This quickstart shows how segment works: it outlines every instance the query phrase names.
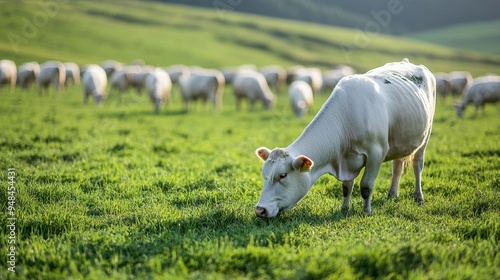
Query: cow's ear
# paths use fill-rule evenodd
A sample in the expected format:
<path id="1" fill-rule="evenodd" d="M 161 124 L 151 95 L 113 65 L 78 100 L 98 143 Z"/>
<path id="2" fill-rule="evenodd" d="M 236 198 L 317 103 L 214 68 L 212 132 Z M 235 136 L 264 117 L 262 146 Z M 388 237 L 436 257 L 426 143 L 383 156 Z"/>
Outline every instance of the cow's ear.
<path id="1" fill-rule="evenodd" d="M 265 147 L 259 147 L 255 152 L 258 157 L 263 161 L 267 160 L 268 157 L 271 152 L 272 151 Z"/>
<path id="2" fill-rule="evenodd" d="M 294 169 L 300 172 L 309 172 L 313 166 L 314 164 L 314 162 L 309 158 L 303 155 L 300 155 L 293 161 L 292 166 Z"/>

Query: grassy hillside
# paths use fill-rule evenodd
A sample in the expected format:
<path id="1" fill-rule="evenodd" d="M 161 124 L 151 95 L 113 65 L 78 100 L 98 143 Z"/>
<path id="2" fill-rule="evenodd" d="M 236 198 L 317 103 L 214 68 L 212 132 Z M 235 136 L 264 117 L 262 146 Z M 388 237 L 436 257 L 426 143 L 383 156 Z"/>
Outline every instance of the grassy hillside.
<path id="1" fill-rule="evenodd" d="M 452 26 L 450 27 L 434 29 L 424 32 L 412 34 L 409 37 L 428 42 L 465 50 L 471 50 L 500 55 L 500 20 L 490 21 L 466 24 Z"/>
<path id="2" fill-rule="evenodd" d="M 167 65 L 179 63 L 209 67 L 218 67 L 251 63 L 258 65 L 279 64 L 286 66 L 297 64 L 314 65 L 326 68 L 336 64 L 350 64 L 361 72 L 388 62 L 408 57 L 414 62 L 424 64 L 434 71 L 468 70 L 477 75 L 489 72 L 496 72 L 500 64 L 500 57 L 453 50 L 415 41 L 367 33 L 362 30 L 356 31 L 301 22 L 280 20 L 231 12 L 219 13 L 213 9 L 200 9 L 143 1 L 82 1 L 60 4 L 54 13 L 46 14 L 45 21 L 40 22 L 44 15 L 39 4 L 29 1 L 17 1 L 2 8 L 0 20 L 0 28 L 6 36 L 0 37 L 0 57 L 11 58 L 19 63 L 31 60 L 42 61 L 52 59 L 82 63 L 99 62 L 106 59 L 115 59 L 125 62 L 140 58 L 153 65 Z"/>

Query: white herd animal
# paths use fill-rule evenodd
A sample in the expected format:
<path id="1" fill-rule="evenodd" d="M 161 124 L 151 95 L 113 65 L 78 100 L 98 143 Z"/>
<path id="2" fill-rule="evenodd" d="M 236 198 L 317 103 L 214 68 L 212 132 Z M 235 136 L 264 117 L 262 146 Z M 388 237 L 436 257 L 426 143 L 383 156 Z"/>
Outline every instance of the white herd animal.
<path id="1" fill-rule="evenodd" d="M 64 65 L 66 72 L 65 82 L 65 86 L 69 86 L 71 83 L 75 85 L 79 85 L 80 83 L 80 69 L 78 65 L 76 63 L 72 62 L 65 62 Z"/>
<path id="2" fill-rule="evenodd" d="M 95 103 L 98 104 L 106 99 L 107 95 L 106 90 L 107 82 L 107 78 L 106 73 L 102 67 L 96 64 L 92 64 L 87 66 L 84 72 L 82 78 L 83 90 L 84 104 L 88 103 L 88 97 L 93 96 Z"/>
<path id="3" fill-rule="evenodd" d="M 474 116 L 477 116 L 478 109 L 482 108 L 484 114 L 485 110 L 485 103 L 494 103 L 500 101 L 500 76 L 483 76 L 475 79 L 473 83 L 469 87 L 464 90 L 464 94 L 461 102 L 455 105 L 457 111 L 457 115 L 461 117 L 467 105 L 474 102 L 475 107 L 475 111 Z"/>
<path id="4" fill-rule="evenodd" d="M 285 69 L 280 66 L 276 65 L 270 65 L 264 67 L 259 70 L 264 76 L 267 82 L 269 87 L 278 93 L 281 91 L 282 86 L 286 83 L 287 73 Z"/>
<path id="5" fill-rule="evenodd" d="M 14 92 L 16 84 L 17 70 L 16 65 L 12 60 L 2 59 L 4 60 L 0 60 L 0 90 L 2 89 L 3 85 L 7 84 L 10 88 L 10 92 Z"/>
<path id="6" fill-rule="evenodd" d="M 323 73 L 323 77 L 322 92 L 326 92 L 330 93 L 335 87 L 342 78 L 351 75 L 355 74 L 355 70 L 351 67 L 346 65 L 339 65 L 334 68 Z"/>
<path id="7" fill-rule="evenodd" d="M 310 86 L 307 82 L 303 81 L 294 81 L 290 86 L 288 92 L 289 97 L 291 104 L 292 109 L 297 117 L 300 117 L 307 113 L 313 104 L 313 94 L 312 90 Z"/>
<path id="8" fill-rule="evenodd" d="M 441 96 L 444 101 L 446 99 L 446 95 L 451 92 L 451 85 L 450 74 L 446 73 L 438 72 L 439 73 L 434 73 L 434 74 L 436 81 L 436 93 Z"/>
<path id="9" fill-rule="evenodd" d="M 160 107 L 162 103 L 165 103 L 169 101 L 171 92 L 172 84 L 171 80 L 167 72 L 160 68 L 157 68 L 149 74 L 146 80 L 146 88 L 149 94 L 151 102 L 153 102 L 155 108 L 155 112 L 159 112 Z"/>
<path id="10" fill-rule="evenodd" d="M 121 70 L 123 67 L 123 66 L 120 62 L 113 60 L 106 60 L 101 63 L 101 67 L 105 70 L 107 77 L 110 78 L 114 72 Z"/>
<path id="11" fill-rule="evenodd" d="M 222 109 L 222 97 L 224 92 L 225 82 L 223 74 L 219 70 L 198 69 L 187 74 L 182 75 L 179 79 L 180 91 L 186 107 L 186 110 L 190 110 L 190 106 L 191 102 L 201 98 L 205 103 L 208 99 L 212 104 L 214 109 Z"/>
<path id="12" fill-rule="evenodd" d="M 323 85 L 323 77 L 320 69 L 315 67 L 307 68 L 300 68 L 300 67 L 296 69 L 292 76 L 289 80 L 290 83 L 297 80 L 301 80 L 307 82 L 311 87 L 314 93 L 320 93 L 322 89 Z"/>
<path id="13" fill-rule="evenodd" d="M 18 72 L 17 75 L 17 82 L 18 86 L 22 89 L 27 89 L 31 87 L 31 85 L 35 84 L 37 80 L 40 73 L 40 65 L 36 62 L 28 62 L 19 66 Z"/>
<path id="14" fill-rule="evenodd" d="M 435 107 L 435 78 L 425 66 L 416 66 L 405 59 L 401 62 L 390 63 L 361 75 L 352 75 L 341 80 L 319 112 L 298 138 L 286 148 L 276 148 L 272 151 L 263 147 L 256 150 L 257 156 L 264 161 L 262 169 L 264 184 L 260 198 L 254 210 L 259 217 L 274 217 L 281 211 L 291 208 L 305 196 L 315 181 L 323 174 L 329 173 L 342 182 L 344 200 L 343 208 L 348 210 L 354 181 L 364 166 L 365 169 L 360 184 L 361 194 L 364 200 L 364 213 L 371 214 L 371 198 L 376 177 L 383 162 L 392 160 L 393 174 L 389 195 L 397 198 L 400 177 L 406 157 L 412 158 L 415 178 L 415 190 L 414 197 L 417 202 L 424 202 L 421 186 L 421 174 L 424 164 L 424 153 L 430 136 Z"/>
<path id="15" fill-rule="evenodd" d="M 236 100 L 236 105 L 237 109 L 241 109 L 241 99 L 248 99 L 252 108 L 254 107 L 255 102 L 259 100 L 262 101 L 264 108 L 270 109 L 272 105 L 277 98 L 271 91 L 268 85 L 264 76 L 260 73 L 253 70 L 248 70 L 240 72 L 234 79 L 233 84 L 233 89 Z"/>
<path id="16" fill-rule="evenodd" d="M 469 72 L 465 71 L 452 71 L 454 72 L 450 72 L 449 76 L 452 96 L 458 96 L 462 95 L 465 88 L 473 82 L 473 78 L 471 74 Z"/>
<path id="17" fill-rule="evenodd" d="M 43 89 L 47 89 L 52 83 L 55 93 L 59 92 L 64 86 L 66 75 L 66 71 L 64 66 L 61 62 L 55 61 L 49 61 L 44 63 L 40 67 L 40 74 L 38 80 L 39 91 L 39 95 L 43 95 L 42 94 Z"/>

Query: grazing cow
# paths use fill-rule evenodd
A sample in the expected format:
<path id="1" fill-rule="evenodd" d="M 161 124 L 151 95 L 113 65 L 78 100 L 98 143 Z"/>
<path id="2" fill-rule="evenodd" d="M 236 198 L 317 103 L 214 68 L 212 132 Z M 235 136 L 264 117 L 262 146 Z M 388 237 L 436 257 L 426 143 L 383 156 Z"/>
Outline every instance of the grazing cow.
<path id="1" fill-rule="evenodd" d="M 292 109 L 297 117 L 301 117 L 308 112 L 313 103 L 313 95 L 312 90 L 310 86 L 307 82 L 303 81 L 293 81 L 288 90 L 289 97 L 291 104 Z"/>
<path id="2" fill-rule="evenodd" d="M 274 90 L 277 94 L 278 93 L 280 92 L 283 85 L 286 82 L 287 74 L 286 70 L 280 66 L 276 65 L 270 65 L 260 69 L 260 71 L 264 76 L 270 88 Z"/>
<path id="3" fill-rule="evenodd" d="M 187 74 L 189 71 L 189 67 L 185 66 L 187 65 L 182 65 L 178 64 L 180 65 L 172 65 L 166 68 L 165 69 L 165 70 L 169 75 L 172 83 L 174 84 L 178 84 L 181 76 Z"/>
<path id="4" fill-rule="evenodd" d="M 465 88 L 473 82 L 473 78 L 471 74 L 469 72 L 463 71 L 454 71 L 449 73 L 450 80 L 451 92 L 452 96 L 458 96 L 462 95 Z"/>
<path id="5" fill-rule="evenodd" d="M 107 78 L 106 73 L 102 67 L 96 64 L 92 64 L 87 66 L 83 74 L 82 79 L 83 89 L 84 103 L 87 104 L 89 96 L 93 96 L 96 104 L 98 104 L 106 99 L 107 95 L 106 90 L 107 82 Z"/>
<path id="6" fill-rule="evenodd" d="M 54 89 L 55 93 L 59 92 L 64 86 L 65 81 L 66 73 L 64 65 L 60 62 L 56 61 L 49 61 L 42 64 L 40 68 L 40 74 L 38 79 L 39 95 L 42 95 L 42 91 L 45 87 L 46 90 L 52 82 Z"/>
<path id="7" fill-rule="evenodd" d="M 474 116 L 477 116 L 478 110 L 481 106 L 484 115 L 485 111 L 485 103 L 494 103 L 500 101 L 500 76 L 485 76 L 483 77 L 476 78 L 470 86 L 464 90 L 463 98 L 461 102 L 455 105 L 456 110 L 459 117 L 461 117 L 466 107 L 470 103 L 474 103 L 475 107 L 475 111 Z"/>
<path id="8" fill-rule="evenodd" d="M 155 112 L 159 112 L 160 106 L 163 102 L 168 102 L 170 98 L 172 83 L 170 78 L 167 72 L 160 68 L 156 68 L 155 70 L 150 73 L 146 80 L 146 88 L 149 93 L 150 99 L 153 103 L 155 107 Z"/>
<path id="9" fill-rule="evenodd" d="M 251 107 L 253 108 L 256 101 L 260 99 L 263 103 L 264 108 L 270 109 L 272 105 L 276 100 L 276 96 L 271 92 L 264 76 L 260 73 L 253 70 L 248 70 L 240 72 L 234 79 L 233 84 L 233 89 L 236 100 L 236 106 L 239 110 L 241 106 L 241 99 L 245 98 L 249 99 Z"/>
<path id="10" fill-rule="evenodd" d="M 36 62 L 29 62 L 21 65 L 18 70 L 17 77 L 17 85 L 22 89 L 27 89 L 31 87 L 37 80 L 40 73 L 40 65 Z"/>
<path id="11" fill-rule="evenodd" d="M 0 61 L 0 91 L 5 83 L 6 84 L 10 86 L 10 92 L 12 92 L 15 90 L 17 73 L 16 65 L 13 61 L 4 59 Z"/>
<path id="12" fill-rule="evenodd" d="M 322 92 L 326 92 L 331 93 L 331 92 L 342 78 L 351 75 L 355 74 L 355 70 L 351 67 L 346 65 L 339 65 L 334 68 L 323 73 L 323 77 Z"/>
<path id="13" fill-rule="evenodd" d="M 364 212 L 371 216 L 371 198 L 376 177 L 383 162 L 392 160 L 393 177 L 389 191 L 389 196 L 397 197 L 400 177 L 402 172 L 405 159 L 412 158 L 415 177 L 415 190 L 414 197 L 417 202 L 424 202 L 421 186 L 421 174 L 424 164 L 424 154 L 431 131 L 435 105 L 435 78 L 425 66 L 416 66 L 405 59 L 401 62 L 390 63 L 361 75 L 354 75 L 343 78 L 312 121 L 292 144 L 285 148 L 276 148 L 272 151 L 264 147 L 257 149 L 256 154 L 263 162 L 262 173 L 264 180 L 264 186 L 255 210 L 256 214 L 261 217 L 275 217 L 279 211 L 290 209 L 303 198 L 317 179 L 327 172 L 342 182 L 344 200 L 342 209 L 349 210 L 354 180 L 364 166 L 365 169 L 360 184 L 361 194 L 364 200 Z"/>
<path id="14" fill-rule="evenodd" d="M 446 99 L 446 95 L 451 92 L 451 86 L 450 75 L 446 73 L 442 73 L 440 72 L 434 74 L 436 81 L 436 93 L 441 96 L 444 101 Z"/>
<path id="15" fill-rule="evenodd" d="M 203 102 L 210 101 L 213 105 L 214 110 L 222 108 L 222 97 L 224 92 L 225 82 L 223 74 L 219 70 L 203 69 L 191 69 L 190 73 L 181 76 L 179 80 L 180 90 L 183 99 L 187 110 L 190 111 L 190 102 L 201 98 Z"/>
<path id="16" fill-rule="evenodd" d="M 321 93 L 321 92 L 323 85 L 323 77 L 320 68 L 316 68 L 312 67 L 314 68 L 299 68 L 295 70 L 294 75 L 291 80 L 290 83 L 297 80 L 301 80 L 307 82 L 311 87 L 313 91 L 313 93 Z"/>
<path id="17" fill-rule="evenodd" d="M 101 63 L 101 67 L 105 70 L 107 77 L 110 78 L 114 72 L 121 70 L 123 67 L 123 66 L 120 62 L 113 60 L 106 60 Z"/>
<path id="18" fill-rule="evenodd" d="M 67 86 L 71 85 L 71 83 L 75 85 L 79 85 L 80 83 L 80 70 L 79 66 L 75 63 L 71 62 L 65 62 L 64 65 L 66 72 L 66 76 L 64 85 Z"/>

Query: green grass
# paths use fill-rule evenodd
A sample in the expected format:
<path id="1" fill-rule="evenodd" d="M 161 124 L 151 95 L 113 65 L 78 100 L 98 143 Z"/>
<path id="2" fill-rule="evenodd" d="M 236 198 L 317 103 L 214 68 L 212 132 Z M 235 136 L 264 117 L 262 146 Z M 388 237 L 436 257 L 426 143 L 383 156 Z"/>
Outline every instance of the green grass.
<path id="1" fill-rule="evenodd" d="M 500 20 L 490 21 L 457 25 L 422 32 L 410 35 L 410 37 L 420 40 L 450 47 L 468 50 L 473 50 L 491 54 L 500 55 L 500 50 L 498 46 L 500 45 Z"/>
<path id="2" fill-rule="evenodd" d="M 406 57 L 426 65 L 434 71 L 468 70 L 477 76 L 490 72 L 497 72 L 500 62 L 499 56 L 460 51 L 409 39 L 367 33 L 363 30 L 354 30 L 287 20 L 283 20 L 243 14 L 230 11 L 221 14 L 214 9 L 203 9 L 145 1 L 71 1 L 59 5 L 52 16 L 40 10 L 40 4 L 32 1 L 17 1 L 3 7 L 0 13 L 0 29 L 5 36 L 0 36 L 0 57 L 13 59 L 18 63 L 34 60 L 42 62 L 51 59 L 81 63 L 99 63 L 106 59 L 116 59 L 126 63 L 138 58 L 145 60 L 148 64 L 163 66 L 180 63 L 208 67 L 221 67 L 250 63 L 260 66 L 275 64 L 286 66 L 298 64 L 319 66 L 325 69 L 337 64 L 350 64 L 362 72 L 390 61 L 399 61 Z M 46 22 L 41 20 L 46 15 Z M 30 30 L 29 24 L 35 27 Z"/>
<path id="3" fill-rule="evenodd" d="M 364 216 L 357 180 L 350 213 L 346 216 L 340 212 L 342 197 L 340 183 L 330 176 L 321 177 L 304 200 L 291 210 L 274 219 L 264 220 L 256 217 L 253 210 L 262 186 L 261 163 L 254 154 L 255 147 L 285 146 L 295 139 L 317 111 L 327 96 L 317 97 L 314 111 L 303 119 L 294 118 L 284 95 L 272 111 L 253 110 L 236 111 L 231 90 L 226 88 L 223 111 L 215 113 L 200 105 L 191 113 L 185 114 L 177 91 L 173 102 L 156 115 L 147 97 L 129 93 L 121 97 L 111 94 L 106 103 L 99 107 L 82 105 L 81 89 L 73 87 L 58 95 L 39 97 L 35 91 L 0 94 L 0 161 L 2 182 L 7 182 L 7 167 L 16 168 L 16 275 L 3 268 L 0 278 L 54 279 L 61 278 L 232 278 L 249 278 L 416 279 L 494 279 L 499 277 L 500 203 L 498 199 L 500 188 L 499 107 L 487 106 L 486 116 L 472 117 L 472 110 L 467 110 L 464 119 L 457 119 L 450 103 L 438 103 L 433 132 L 427 151 L 423 182 L 426 204 L 418 205 L 413 202 L 413 172 L 403 175 L 399 198 L 393 201 L 385 200 L 390 180 L 390 163 L 385 163 L 377 179 L 373 202 L 373 217 Z M 4 222 L 8 216 L 6 202 L 0 205 L 0 216 Z M 0 201 L 7 201 L 7 188 L 2 186 Z M 7 229 L 0 233 L 1 242 L 7 241 Z"/>

